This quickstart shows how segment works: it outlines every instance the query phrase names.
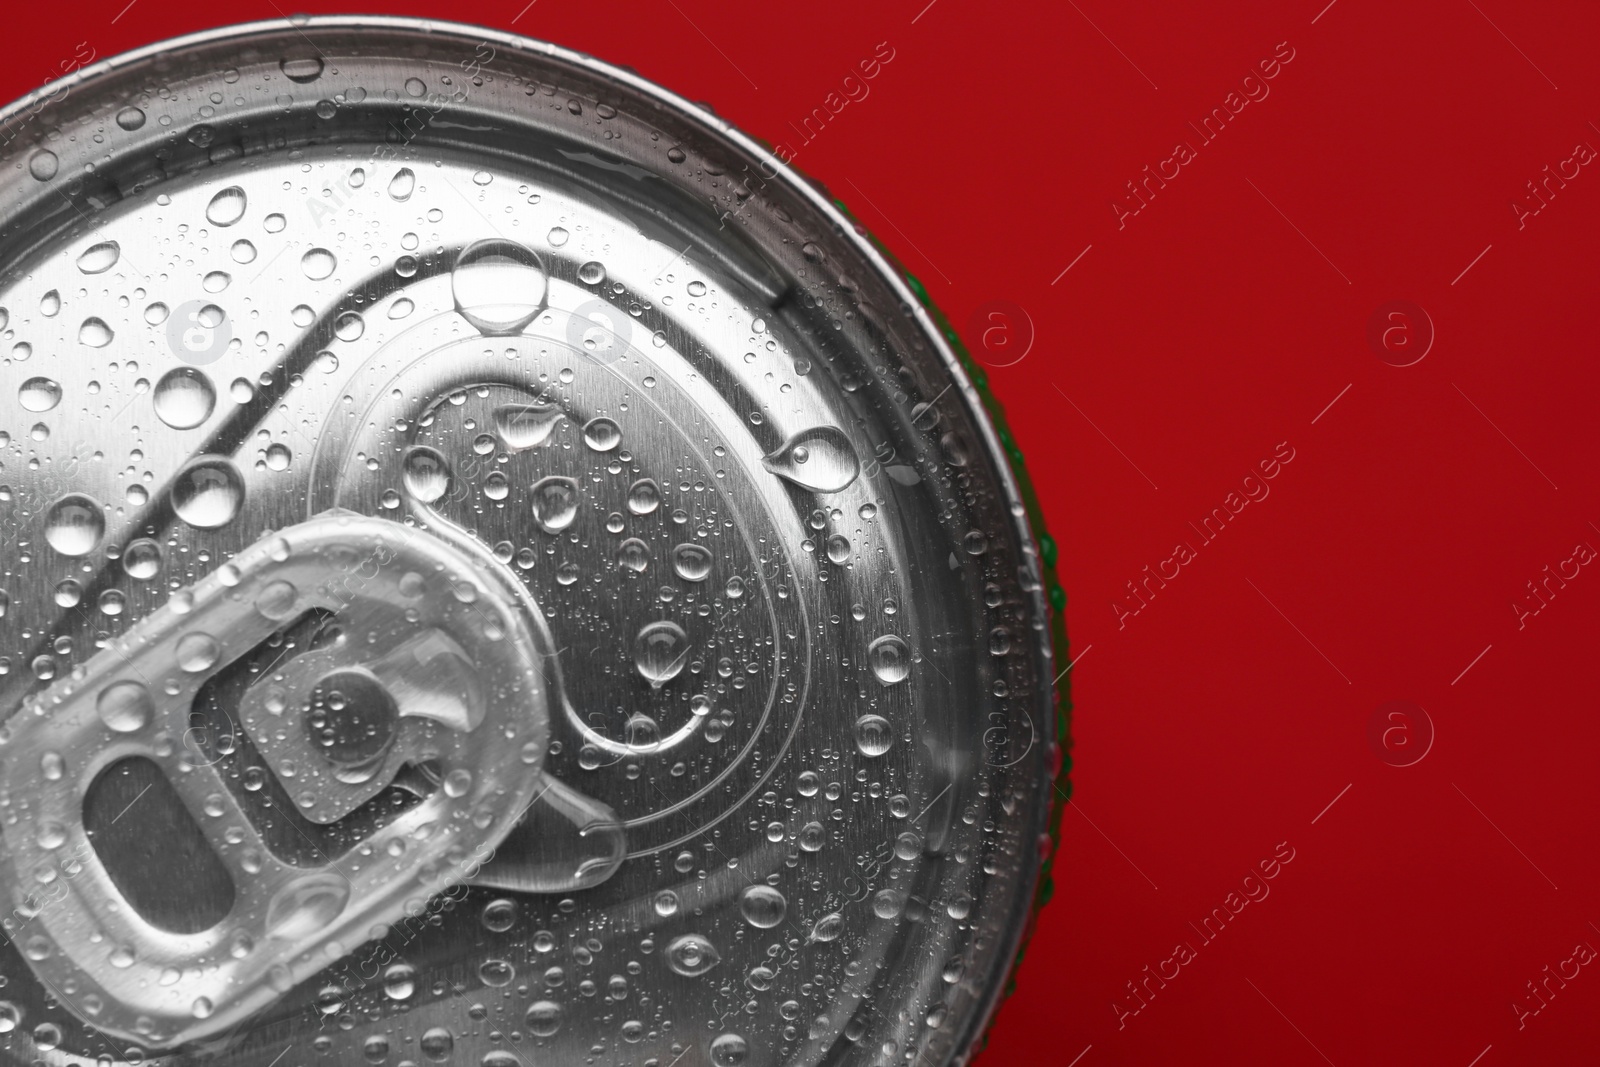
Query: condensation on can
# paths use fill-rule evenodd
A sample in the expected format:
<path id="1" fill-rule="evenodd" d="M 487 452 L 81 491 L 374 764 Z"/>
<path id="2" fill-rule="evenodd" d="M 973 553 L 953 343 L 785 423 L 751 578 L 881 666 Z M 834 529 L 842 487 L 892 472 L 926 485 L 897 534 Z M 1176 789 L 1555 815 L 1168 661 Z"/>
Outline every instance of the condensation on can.
<path id="1" fill-rule="evenodd" d="M 980 397 L 919 297 L 820 190 L 714 115 L 616 67 L 548 45 L 471 27 L 383 18 L 298 19 L 208 32 L 120 57 L 12 105 L 0 119 L 0 831 L 0 1057 L 19 1064 L 62 1054 L 107 1062 L 358 1063 L 746 1065 L 964 1063 L 992 1013 L 1030 917 L 1058 794 L 1053 624 L 1026 503 Z"/>

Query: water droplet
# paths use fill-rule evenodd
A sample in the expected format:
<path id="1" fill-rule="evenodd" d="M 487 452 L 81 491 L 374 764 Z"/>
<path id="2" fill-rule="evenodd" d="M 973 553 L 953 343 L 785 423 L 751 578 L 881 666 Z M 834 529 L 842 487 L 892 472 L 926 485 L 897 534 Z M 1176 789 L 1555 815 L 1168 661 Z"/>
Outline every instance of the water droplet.
<path id="1" fill-rule="evenodd" d="M 357 312 L 345 312 L 338 316 L 335 322 L 335 334 L 341 341 L 350 342 L 357 340 L 363 335 L 365 326 L 364 318 Z"/>
<path id="2" fill-rule="evenodd" d="M 85 319 L 80 326 L 78 337 L 79 343 L 92 348 L 103 348 L 110 344 L 114 337 L 113 331 L 103 320 L 97 317 L 92 316 Z"/>
<path id="3" fill-rule="evenodd" d="M 890 634 L 878 638 L 869 644 L 868 653 L 869 666 L 876 677 L 883 685 L 892 685 L 903 681 L 909 676 L 911 667 L 911 652 L 906 642 L 896 635 Z"/>
<path id="4" fill-rule="evenodd" d="M 547 1000 L 541 1000 L 533 1003 L 527 1010 L 525 1022 L 529 1032 L 536 1037 L 545 1038 L 553 1036 L 559 1031 L 562 1020 L 562 1009 L 557 1003 Z"/>
<path id="5" fill-rule="evenodd" d="M 333 1016 L 343 1010 L 349 995 L 342 985 L 324 985 L 317 993 L 317 1011 L 328 1016 Z"/>
<path id="6" fill-rule="evenodd" d="M 707 287 L 703 281 L 697 280 L 692 280 L 686 286 L 688 294 L 695 297 L 704 296 L 707 291 Z"/>
<path id="7" fill-rule="evenodd" d="M 256 609 L 263 617 L 275 621 L 285 619 L 294 611 L 298 598 L 298 591 L 292 583 L 284 580 L 275 580 L 263 587 L 254 602 Z"/>
<path id="8" fill-rule="evenodd" d="M 548 439 L 563 415 L 559 406 L 552 403 L 534 402 L 504 405 L 494 409 L 494 419 L 496 430 L 509 451 L 516 453 L 536 447 Z"/>
<path id="9" fill-rule="evenodd" d="M 902 891 L 891 889 L 885 889 L 880 891 L 875 895 L 873 905 L 874 914 L 881 919 L 893 919 L 900 915 L 904 908 L 906 896 Z"/>
<path id="10" fill-rule="evenodd" d="M 554 247 L 559 247 L 564 245 L 569 238 L 570 234 L 564 227 L 557 226 L 548 231 L 547 238 L 548 242 Z"/>
<path id="11" fill-rule="evenodd" d="M 884 472 L 899 484 L 909 486 L 919 484 L 921 480 L 921 475 L 915 467 L 905 464 L 896 464 L 884 467 Z"/>
<path id="12" fill-rule="evenodd" d="M 821 823 L 816 821 L 812 821 L 805 824 L 797 835 L 797 842 L 803 851 L 812 852 L 820 851 L 825 842 L 826 836 L 825 830 Z"/>
<path id="13" fill-rule="evenodd" d="M 882 756 L 891 748 L 894 739 L 891 725 L 884 717 L 874 714 L 864 714 L 857 719 L 854 729 L 856 744 L 861 753 L 870 757 Z"/>
<path id="14" fill-rule="evenodd" d="M 763 458 L 763 466 L 772 473 L 813 492 L 828 493 L 839 492 L 854 482 L 860 471 L 858 456 L 844 432 L 836 427 L 822 426 L 801 431 L 792 436 L 775 452 Z"/>
<path id="15" fill-rule="evenodd" d="M 617 554 L 617 560 L 620 565 L 634 572 L 642 572 L 648 567 L 651 557 L 650 549 L 643 541 L 637 538 L 629 538 L 620 545 Z"/>
<path id="16" fill-rule="evenodd" d="M 25 381 L 20 388 L 18 394 L 20 404 L 27 410 L 33 412 L 43 412 L 53 409 L 62 400 L 62 388 L 58 382 L 44 377 L 34 377 Z"/>
<path id="17" fill-rule="evenodd" d="M 449 490 L 451 483 L 451 471 L 445 458 L 436 450 L 427 446 L 414 446 L 406 453 L 402 466 L 402 478 L 408 494 L 415 500 L 424 504 L 430 504 L 442 498 Z"/>
<path id="18" fill-rule="evenodd" d="M 120 245 L 115 241 L 105 241 L 92 246 L 80 255 L 77 261 L 77 265 L 81 272 L 87 275 L 101 274 L 115 266 L 120 257 Z"/>
<path id="19" fill-rule="evenodd" d="M 419 1040 L 419 1048 L 428 1059 L 438 1062 L 448 1059 L 453 1049 L 454 1040 L 452 1032 L 448 1028 L 441 1026 L 434 1026 L 425 1031 Z"/>
<path id="20" fill-rule="evenodd" d="M 678 576 L 686 581 L 697 582 L 704 581 L 709 575 L 713 561 L 712 553 L 701 545 L 690 543 L 676 545 L 672 552 L 673 569 Z"/>
<path id="21" fill-rule="evenodd" d="M 68 578 L 58 583 L 55 588 L 54 599 L 58 606 L 67 607 L 72 607 L 77 605 L 81 599 L 83 590 L 81 585 L 73 579 Z"/>
<path id="22" fill-rule="evenodd" d="M 222 648 L 215 638 L 208 634 L 196 632 L 184 635 L 177 643 L 176 650 L 177 662 L 181 669 L 188 673 L 200 673 L 207 670 L 217 662 L 221 655 Z"/>
<path id="23" fill-rule="evenodd" d="M 247 239 L 239 239 L 231 245 L 230 253 L 235 262 L 242 264 L 249 264 L 257 258 L 257 250 L 254 244 Z"/>
<path id="24" fill-rule="evenodd" d="M 243 217 L 249 201 L 244 190 L 237 186 L 230 186 L 215 194 L 206 208 L 205 216 L 211 224 L 221 227 L 227 227 L 236 224 Z"/>
<path id="25" fill-rule="evenodd" d="M 287 884 L 274 895 L 268 904 L 265 926 L 269 935 L 288 941 L 296 941 L 316 933 L 333 923 L 344 910 L 349 898 L 350 884 L 344 877 L 329 873 L 314 873 L 302 876 Z"/>
<path id="26" fill-rule="evenodd" d="M 40 298 L 40 313 L 47 317 L 55 317 L 59 312 L 63 303 L 58 290 L 53 289 L 48 291 Z"/>
<path id="27" fill-rule="evenodd" d="M 290 448 L 280 442 L 271 444 L 265 451 L 264 459 L 267 467 L 274 471 L 282 471 L 288 469 L 292 461 L 292 452 Z"/>
<path id="28" fill-rule="evenodd" d="M 208 1018 L 214 1012 L 214 1007 L 211 1000 L 202 996 L 194 1000 L 191 1006 L 191 1012 L 195 1018 L 200 1019 Z"/>
<path id="29" fill-rule="evenodd" d="M 388 186 L 388 194 L 394 201 L 403 202 L 409 199 L 413 193 L 416 184 L 414 172 L 409 168 L 403 167 L 397 171 Z"/>
<path id="30" fill-rule="evenodd" d="M 153 406 L 158 417 L 166 424 L 175 429 L 189 429 L 199 426 L 209 418 L 215 406 L 216 396 L 212 383 L 204 373 L 192 367 L 171 369 L 159 379 L 152 393 Z"/>
<path id="31" fill-rule="evenodd" d="M 546 533 L 556 533 L 571 525 L 577 515 L 578 499 L 578 485 L 574 479 L 561 476 L 549 476 L 539 481 L 532 487 L 533 509 L 535 520 Z"/>
<path id="32" fill-rule="evenodd" d="M 493 987 L 502 987 L 507 985 L 515 978 L 515 967 L 507 961 L 495 959 L 489 959 L 484 961 L 479 965 L 478 972 L 480 979 L 485 985 Z"/>
<path id="33" fill-rule="evenodd" d="M 105 518 L 103 509 L 97 501 L 85 494 L 70 494 L 53 503 L 46 517 L 45 540 L 56 552 L 69 557 L 87 556 L 97 548 L 105 532 Z"/>
<path id="34" fill-rule="evenodd" d="M 153 540 L 141 538 L 128 544 L 122 554 L 121 560 L 124 572 L 136 580 L 147 581 L 153 578 L 159 573 L 162 563 L 162 556 L 160 548 Z"/>
<path id="35" fill-rule="evenodd" d="M 414 994 L 416 974 L 413 968 L 406 964 L 396 963 L 388 967 L 384 973 L 384 989 L 387 996 L 394 1000 L 406 1000 Z"/>
<path id="36" fill-rule="evenodd" d="M 741 895 L 739 905 L 742 916 L 752 926 L 763 929 L 775 927 L 782 921 L 786 913 L 787 901 L 783 894 L 774 887 L 756 884 L 745 889 Z"/>
<path id="37" fill-rule="evenodd" d="M 517 916 L 517 904 L 508 898 L 499 898 L 486 904 L 481 914 L 481 921 L 485 928 L 492 932 L 501 933 L 508 931 L 515 923 Z"/>
<path id="38" fill-rule="evenodd" d="M 457 310 L 478 330 L 488 336 L 516 335 L 544 309 L 548 294 L 548 279 L 540 257 L 525 245 L 509 240 L 493 238 L 476 242 L 463 250 L 452 271 L 452 290 Z"/>
<path id="39" fill-rule="evenodd" d="M 662 500 L 660 489 L 655 481 L 648 478 L 637 480 L 630 488 L 627 499 L 628 510 L 639 517 L 655 512 L 660 507 Z"/>
<path id="40" fill-rule="evenodd" d="M 50 181 L 57 173 L 59 168 L 59 159 L 53 152 L 47 149 L 40 149 L 30 158 L 29 165 L 30 174 L 38 181 Z"/>
<path id="41" fill-rule="evenodd" d="M 744 1037 L 736 1033 L 724 1033 L 713 1039 L 707 1047 L 712 1067 L 742 1067 L 746 1062 L 748 1054 L 748 1043 Z"/>
<path id="42" fill-rule="evenodd" d="M 597 452 L 606 452 L 615 449 L 622 441 L 622 432 L 620 426 L 613 420 L 603 416 L 592 419 L 584 426 L 583 435 L 586 445 Z"/>
<path id="43" fill-rule="evenodd" d="M 842 933 L 844 924 L 842 916 L 836 912 L 825 915 L 817 920 L 810 933 L 810 940 L 820 942 L 830 942 L 837 939 Z"/>
<path id="44" fill-rule="evenodd" d="M 284 58 L 280 60 L 280 69 L 289 80 L 301 84 L 309 83 L 318 79 L 324 71 L 324 60 L 319 56 L 301 58 Z"/>
<path id="45" fill-rule="evenodd" d="M 590 261 L 585 263 L 579 268 L 578 275 L 579 280 L 585 284 L 592 285 L 597 285 L 605 280 L 606 274 L 604 265 L 597 261 Z"/>
<path id="46" fill-rule="evenodd" d="M 119 127 L 126 131 L 132 132 L 142 128 L 146 121 L 146 113 L 136 106 L 128 106 L 119 111 L 116 117 L 116 121 Z"/>
<path id="47" fill-rule="evenodd" d="M 688 977 L 696 977 L 710 971 L 720 960 L 720 954 L 707 938 L 697 933 L 690 933 L 678 937 L 669 942 L 664 953 L 668 965 L 675 973 Z"/>
<path id="48" fill-rule="evenodd" d="M 154 715 L 154 704 L 151 694 L 145 686 L 136 681 L 126 680 L 113 683 L 101 691 L 96 702 L 97 711 L 104 724 L 112 730 L 121 733 L 131 733 L 144 728 Z"/>
<path id="49" fill-rule="evenodd" d="M 669 620 L 659 620 L 648 624 L 641 629 L 634 643 L 634 662 L 640 674 L 655 688 L 659 688 L 677 676 L 684 668 L 690 648 L 687 635 L 681 627 Z"/>
<path id="50" fill-rule="evenodd" d="M 251 382 L 241 377 L 234 380 L 230 386 L 230 397 L 236 404 L 243 405 L 248 403 L 254 398 L 255 389 Z"/>
<path id="51" fill-rule="evenodd" d="M 225 526 L 236 517 L 245 500 L 245 487 L 242 477 L 230 461 L 219 456 L 204 456 L 192 461 L 181 470 L 174 480 L 171 496 L 173 508 L 178 517 L 191 526 L 201 529 L 216 529 Z"/>
<path id="52" fill-rule="evenodd" d="M 309 279 L 318 281 L 323 280 L 331 276 L 337 268 L 337 258 L 329 251 L 319 247 L 315 247 L 305 252 L 301 260 L 301 266 L 304 273 Z"/>
<path id="53" fill-rule="evenodd" d="M 851 554 L 852 547 L 848 537 L 842 534 L 833 534 L 826 541 L 826 554 L 831 562 L 841 565 L 847 562 Z"/>

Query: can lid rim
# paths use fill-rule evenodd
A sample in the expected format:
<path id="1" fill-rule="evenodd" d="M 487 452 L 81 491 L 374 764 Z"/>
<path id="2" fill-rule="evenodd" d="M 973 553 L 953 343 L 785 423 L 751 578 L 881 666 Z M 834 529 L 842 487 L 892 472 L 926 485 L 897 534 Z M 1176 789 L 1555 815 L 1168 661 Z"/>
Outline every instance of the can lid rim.
<path id="1" fill-rule="evenodd" d="M 179 50 L 315 31 L 379 31 L 419 33 L 441 40 L 497 44 L 518 52 L 535 53 L 618 84 L 717 137 L 754 164 L 765 166 L 762 177 L 779 183 L 836 228 L 836 234 L 866 263 L 907 311 L 959 395 L 1001 488 L 1011 524 L 1032 579 L 1026 592 L 1037 618 L 1051 619 L 1046 570 L 1017 471 L 991 420 L 991 413 L 952 341 L 944 336 L 935 312 L 869 234 L 821 189 L 758 140 L 720 116 L 640 74 L 576 50 L 528 36 L 466 22 L 387 15 L 316 15 L 292 20 L 282 18 L 233 24 L 159 40 L 97 61 L 46 84 L 0 108 L 0 128 L 44 102 L 46 108 L 63 89 L 86 87 L 127 67 Z M 1032 849 L 1024 851 L 1024 869 L 1009 921 L 1007 943 L 995 954 L 996 970 L 952 1048 L 956 1060 L 965 1045 L 977 1047 L 990 1027 L 1027 936 L 1020 920 L 1037 911 L 1036 892 L 1046 871 L 1042 859 Z M 1040 724 L 1054 723 L 1053 684 L 1040 686 L 1032 708 Z M 1042 646 L 1042 666 L 1049 678 L 1063 651 L 1053 639 Z M 1049 797 L 1033 813 L 1040 826 L 1060 819 Z M 1041 745 L 1042 784 L 1052 782 Z"/>

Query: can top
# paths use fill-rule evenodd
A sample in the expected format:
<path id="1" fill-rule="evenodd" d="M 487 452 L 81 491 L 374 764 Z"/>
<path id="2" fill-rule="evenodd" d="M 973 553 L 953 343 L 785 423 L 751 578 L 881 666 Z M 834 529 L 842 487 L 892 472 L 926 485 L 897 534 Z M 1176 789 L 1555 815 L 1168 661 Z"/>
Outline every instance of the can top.
<path id="1" fill-rule="evenodd" d="M 0 488 L 0 716 L 6 931 L 1 1045 L 26 1058 L 50 1047 L 125 1060 L 163 1052 L 267 1064 L 290 1042 L 346 1060 L 760 1064 L 963 1060 L 991 1012 L 1031 905 L 1051 795 L 1052 651 L 1038 557 L 1011 469 L 970 382 L 914 293 L 824 192 L 722 120 L 629 72 L 551 45 L 454 24 L 367 17 L 297 19 L 197 34 L 92 66 L 0 112 Z"/>

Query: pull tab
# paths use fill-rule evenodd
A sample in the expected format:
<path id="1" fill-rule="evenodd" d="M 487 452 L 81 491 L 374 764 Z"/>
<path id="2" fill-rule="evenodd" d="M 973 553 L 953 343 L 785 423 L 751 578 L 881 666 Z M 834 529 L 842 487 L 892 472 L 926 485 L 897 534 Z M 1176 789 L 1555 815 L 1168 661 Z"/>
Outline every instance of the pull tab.
<path id="1" fill-rule="evenodd" d="M 474 876 L 548 783 L 541 773 L 554 701 L 536 638 L 516 606 L 493 594 L 474 561 L 433 535 L 386 520 L 333 511 L 264 539 L 154 613 L 63 681 L 28 701 L 0 732 L 0 775 L 7 805 L 0 890 L 18 909 L 4 924 L 38 978 L 59 999 L 96 1029 L 152 1045 L 175 1045 L 228 1029 L 455 882 Z M 102 771 L 131 756 L 154 762 L 234 883 L 234 904 L 221 921 L 197 933 L 173 933 L 148 922 L 119 890 L 84 828 L 84 797 Z M 419 799 L 397 814 L 384 810 L 352 851 L 318 866 L 290 863 L 270 851 L 244 805 L 240 786 L 183 744 L 196 695 L 209 680 L 309 613 L 320 613 L 328 639 L 252 682 L 237 711 L 246 733 L 304 818 L 328 824 L 356 811 L 403 775 Z M 595 819 L 592 805 L 574 809 L 576 837 Z M 149 848 L 160 850 L 162 829 L 151 826 Z M 172 894 L 183 894 L 183 871 L 173 871 Z M 133 816 L 117 832 L 141 833 Z"/>

